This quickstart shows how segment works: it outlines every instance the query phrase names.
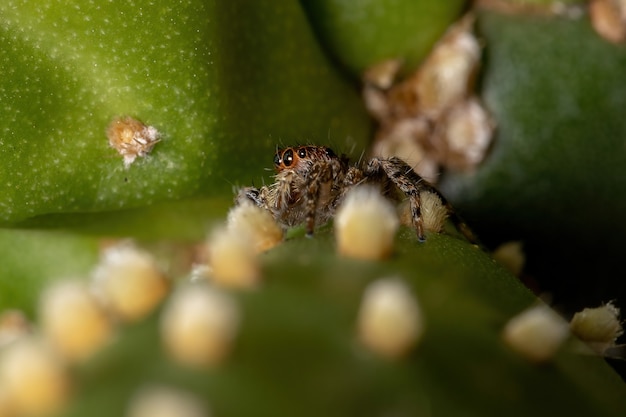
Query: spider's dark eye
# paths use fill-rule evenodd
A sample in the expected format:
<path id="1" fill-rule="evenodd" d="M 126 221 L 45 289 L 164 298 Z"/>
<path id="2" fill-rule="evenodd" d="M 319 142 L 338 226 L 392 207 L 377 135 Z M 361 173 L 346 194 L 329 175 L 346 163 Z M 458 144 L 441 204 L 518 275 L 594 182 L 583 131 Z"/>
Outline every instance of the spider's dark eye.
<path id="1" fill-rule="evenodd" d="M 278 167 L 281 163 L 280 152 L 278 152 L 275 154 L 274 161 L 274 165 Z"/>
<path id="2" fill-rule="evenodd" d="M 293 151 L 292 149 L 288 149 L 283 153 L 282 158 L 282 163 L 287 167 L 291 166 L 293 162 Z"/>
<path id="3" fill-rule="evenodd" d="M 331 158 L 337 157 L 333 150 L 329 148 L 325 148 L 326 155 Z"/>
<path id="4" fill-rule="evenodd" d="M 307 152 L 305 148 L 301 148 L 298 150 L 298 154 L 299 158 L 306 158 L 307 154 Z"/>

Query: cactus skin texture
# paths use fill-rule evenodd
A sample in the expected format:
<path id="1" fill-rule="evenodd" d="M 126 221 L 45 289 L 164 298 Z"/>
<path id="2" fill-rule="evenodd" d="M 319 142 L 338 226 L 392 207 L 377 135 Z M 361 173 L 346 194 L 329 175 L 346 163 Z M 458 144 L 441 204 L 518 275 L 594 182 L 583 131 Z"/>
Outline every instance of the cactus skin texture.
<path id="1" fill-rule="evenodd" d="M 200 244 L 213 224 L 223 220 L 233 198 L 232 186 L 261 183 L 277 144 L 324 143 L 358 158 L 373 130 L 353 82 L 365 68 L 383 59 L 402 57 L 410 68 L 418 64 L 441 33 L 468 6 L 461 1 L 386 0 L 383 7 L 370 2 L 275 2 L 186 0 L 174 6 L 162 0 L 123 3 L 40 1 L 6 0 L 0 6 L 0 225 L 0 310 L 21 309 L 38 329 L 37 304 L 40 293 L 54 279 L 88 278 L 109 240 L 128 236 L 154 255 L 174 286 L 186 285 Z M 568 415 L 625 416 L 626 386 L 614 369 L 571 337 L 551 360 L 539 365 L 528 362 L 504 344 L 501 333 L 508 320 L 539 301 L 524 285 L 485 253 L 449 228 L 419 244 L 413 230 L 401 226 L 390 258 L 383 261 L 354 260 L 338 256 L 331 223 L 309 240 L 302 229 L 291 230 L 282 244 L 260 255 L 260 282 L 255 289 L 226 290 L 240 310 L 240 327 L 222 363 L 204 368 L 180 365 L 167 354 L 159 329 L 164 306 L 137 323 L 117 325 L 117 338 L 84 363 L 71 366 L 72 395 L 61 417 L 126 415 L 138 391 L 156 386 L 184 392 L 213 416 L 341 416 L 420 415 L 543 416 Z M 445 193 L 487 244 L 528 236 L 529 259 L 546 244 L 550 258 L 583 252 L 604 264 L 617 249 L 624 225 L 615 221 L 624 210 L 622 173 L 624 120 L 614 110 L 623 108 L 624 49 L 599 39 L 584 20 L 480 12 L 476 25 L 485 42 L 485 66 L 479 83 L 483 100 L 498 121 L 498 136 L 484 165 L 471 175 L 447 174 L 442 183 Z M 399 279 L 419 300 L 424 329 L 416 346 L 399 358 L 384 358 L 365 347 L 358 337 L 358 310 L 367 285 L 384 278 Z M 158 130 L 160 139 L 150 153 L 125 166 L 122 157 L 108 145 L 106 131 L 112 119 L 130 116 Z M 546 257 L 527 266 L 558 276 L 545 266 Z M 570 41 L 579 55 L 571 57 Z M 571 281 L 583 288 L 582 277 Z M 568 294 L 554 291 L 565 302 Z"/>
<path id="2" fill-rule="evenodd" d="M 513 316 L 536 302 L 535 297 L 504 269 L 477 248 L 450 234 L 428 234 L 426 243 L 420 244 L 410 228 L 400 229 L 393 258 L 383 262 L 343 259 L 336 254 L 332 229 L 327 226 L 312 239 L 303 237 L 303 232 L 261 256 L 263 283 L 256 289 L 231 292 L 241 311 L 241 326 L 229 355 L 221 364 L 206 369 L 185 367 L 170 359 L 160 341 L 158 325 L 162 312 L 157 311 L 145 321 L 120 328 L 117 340 L 86 363 L 75 368 L 74 396 L 63 416 L 96 415 L 121 415 L 139 388 L 152 385 L 174 387 L 197 396 L 215 415 L 232 416 L 289 414 L 318 415 L 378 415 L 392 409 L 413 416 L 433 409 L 444 415 L 456 415 L 466 409 L 481 415 L 553 415 L 559 413 L 618 416 L 626 409 L 623 382 L 601 357 L 580 353 L 580 342 L 571 339 L 550 362 L 537 367 L 511 351 L 500 338 L 503 326 Z M 421 342 L 403 358 L 387 359 L 368 350 L 357 338 L 357 311 L 366 284 L 391 276 L 402 280 L 420 300 L 425 328 Z M 52 253 L 76 240 L 75 236 L 56 234 L 55 241 L 36 247 L 39 252 Z M 83 259 L 95 251 L 83 249 Z M 77 256 L 75 270 L 84 262 Z M 30 255 L 23 247 L 20 257 Z"/>
<path id="3" fill-rule="evenodd" d="M 22 0 L 11 0 L 0 4 L 0 66 L 3 75 L 0 84 L 1 133 L 0 225 L 63 225 L 73 222 L 72 217 L 60 214 L 89 213 L 143 207 L 159 202 L 205 197 L 221 203 L 222 213 L 235 184 L 250 184 L 267 167 L 276 144 L 284 140 L 297 141 L 333 142 L 341 151 L 358 153 L 363 149 L 371 126 L 356 91 L 336 73 L 317 43 L 296 1 L 274 5 L 188 0 L 173 6 L 163 2 L 138 2 L 117 6 L 86 0 L 67 6 L 63 1 L 49 0 L 32 5 Z M 112 120 L 129 116 L 157 129 L 161 138 L 149 155 L 125 167 L 121 156 L 108 145 L 107 128 Z M 258 37 L 258 30 L 273 27 Z"/>
<path id="4" fill-rule="evenodd" d="M 621 110 L 626 104 L 626 86 L 623 75 L 626 70 L 626 50 L 623 45 L 614 45 L 601 38 L 592 29 L 587 15 L 574 19 L 560 16 L 506 15 L 483 11 L 478 18 L 478 30 L 485 39 L 485 66 L 482 73 L 481 92 L 483 99 L 497 121 L 497 132 L 491 152 L 479 170 L 474 175 L 451 175 L 443 180 L 442 188 L 485 242 L 495 245 L 503 241 L 522 240 L 528 261 L 527 270 L 540 285 L 542 291 L 551 293 L 556 304 L 563 305 L 570 313 L 612 300 L 622 307 L 626 306 L 626 293 L 617 272 L 621 266 L 622 238 L 626 233 L 626 225 L 618 220 L 626 208 L 626 194 L 624 141 L 626 126 Z"/>

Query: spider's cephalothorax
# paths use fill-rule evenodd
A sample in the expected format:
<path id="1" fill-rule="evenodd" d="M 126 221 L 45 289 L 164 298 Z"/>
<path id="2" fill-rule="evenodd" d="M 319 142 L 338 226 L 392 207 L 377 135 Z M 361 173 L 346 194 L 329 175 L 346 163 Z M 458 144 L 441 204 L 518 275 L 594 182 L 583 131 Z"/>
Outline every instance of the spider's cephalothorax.
<path id="1" fill-rule="evenodd" d="M 420 240 L 424 241 L 424 226 L 421 212 L 420 193 L 427 191 L 437 195 L 453 221 L 471 241 L 471 233 L 454 212 L 439 191 L 415 172 L 407 163 L 396 157 L 387 159 L 374 158 L 362 166 L 351 166 L 346 155 L 337 156 L 330 148 L 310 145 L 308 146 L 290 147 L 277 150 L 274 159 L 274 165 L 276 172 L 274 184 L 260 188 L 248 187 L 241 189 L 237 197 L 238 204 L 250 200 L 260 207 L 268 210 L 277 221 L 284 226 L 289 227 L 305 223 L 307 234 L 312 235 L 316 225 L 322 224 L 332 218 L 348 190 L 356 185 L 364 183 L 379 185 L 383 194 L 390 197 L 395 197 L 394 191 L 398 190 L 409 199 L 412 222 Z"/>

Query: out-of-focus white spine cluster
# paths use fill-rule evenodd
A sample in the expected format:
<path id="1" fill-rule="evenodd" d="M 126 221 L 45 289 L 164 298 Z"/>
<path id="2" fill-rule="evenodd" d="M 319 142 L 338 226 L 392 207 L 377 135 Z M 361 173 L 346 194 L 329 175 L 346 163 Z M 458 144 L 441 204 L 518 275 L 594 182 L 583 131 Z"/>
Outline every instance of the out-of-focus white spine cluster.
<path id="1" fill-rule="evenodd" d="M 473 32 L 474 18 L 470 13 L 449 29 L 433 48 L 429 55 L 415 72 L 402 80 L 395 82 L 396 75 L 401 71 L 399 60 L 391 60 L 377 64 L 364 73 L 364 99 L 367 108 L 380 125 L 372 154 L 385 158 L 396 156 L 406 161 L 422 176 L 431 182 L 436 182 L 440 166 L 453 170 L 472 171 L 483 161 L 492 140 L 495 124 L 474 92 L 474 86 L 481 55 L 481 45 Z"/>
<path id="2" fill-rule="evenodd" d="M 233 232 L 244 236 L 252 242 L 252 245 L 257 253 L 265 252 L 282 242 L 284 231 L 277 223 L 269 212 L 249 202 L 245 202 L 236 206 L 229 211 L 227 219 L 227 228 Z"/>
<path id="3" fill-rule="evenodd" d="M 525 262 L 525 257 L 522 242 L 516 241 L 510 241 L 502 244 L 494 250 L 492 254 L 493 258 L 500 263 L 507 269 L 516 276 L 520 276 L 523 270 Z"/>
<path id="4" fill-rule="evenodd" d="M 443 230 L 445 222 L 448 216 L 448 208 L 445 207 L 440 197 L 435 193 L 428 191 L 424 191 L 420 193 L 420 208 L 424 229 L 432 232 L 439 233 Z"/>
<path id="5" fill-rule="evenodd" d="M 70 387 L 70 380 L 65 366 L 52 349 L 41 339 L 31 336 L 27 336 L 19 339 L 4 348 L 0 353 L 0 411 L 4 411 L 8 416 L 31 416 L 50 415 L 62 408 L 68 399 Z"/>
<path id="6" fill-rule="evenodd" d="M 227 293 L 221 290 L 203 283 L 199 283 L 186 286 L 176 291 L 169 301 L 161 318 L 161 333 L 163 342 L 171 356 L 181 363 L 192 366 L 201 365 L 218 365 L 230 352 L 232 343 L 238 331 L 241 318 L 239 309 L 234 299 Z"/>
<path id="7" fill-rule="evenodd" d="M 361 341 L 369 348 L 375 352 L 386 357 L 395 358 L 407 354 L 420 340 L 424 331 L 424 318 L 416 298 L 407 285 L 397 278 L 387 278 L 375 281 L 366 288 L 362 298 L 358 316 L 358 331 Z"/>
<path id="8" fill-rule="evenodd" d="M 208 276 L 211 282 L 225 287 L 238 288 L 252 288 L 257 286 L 261 277 L 260 267 L 255 242 L 246 234 L 225 227 L 221 227 L 213 231 L 207 242 L 208 260 L 208 265 L 210 269 Z"/>
<path id="9" fill-rule="evenodd" d="M 601 36 L 607 40 L 614 43 L 623 43 L 626 39 L 626 0 L 591 0 L 589 6 L 589 13 L 592 25 L 596 32 Z"/>
<path id="10" fill-rule="evenodd" d="M 617 338 L 623 334 L 623 328 L 620 316 L 620 309 L 616 307 L 611 303 L 606 304 L 595 308 L 586 308 L 574 315 L 570 323 L 570 328 L 573 334 L 584 341 L 599 353 L 603 353 L 606 349 L 614 346 Z"/>
<path id="11" fill-rule="evenodd" d="M 40 300 L 39 315 L 39 323 L 42 332 L 60 354 L 70 360 L 77 361 L 84 360 L 90 356 L 110 339 L 112 331 L 112 324 L 102 307 L 90 292 L 86 283 L 78 281 L 64 281 L 55 283 L 44 292 Z"/>
<path id="12" fill-rule="evenodd" d="M 138 120 L 131 117 L 123 117 L 112 120 L 107 129 L 107 136 L 110 146 L 115 149 L 123 156 L 125 169 L 128 168 L 137 158 L 146 156 L 160 139 L 160 134 L 156 128 L 152 126 L 147 126 Z"/>
<path id="13" fill-rule="evenodd" d="M 504 329 L 503 334 L 503 338 L 507 345 L 523 357 L 532 362 L 538 363 L 545 362 L 551 359 L 557 352 L 570 333 L 568 324 L 565 320 L 549 307 L 545 305 L 537 305 L 522 312 L 509 320 Z"/>
<path id="14" fill-rule="evenodd" d="M 375 260 L 382 259 L 390 255 L 393 250 L 395 235 L 399 225 L 398 217 L 395 209 L 391 203 L 383 197 L 377 188 L 368 186 L 358 186 L 348 192 L 335 217 L 334 226 L 337 243 L 337 248 L 340 254 L 350 257 Z"/>
<path id="15" fill-rule="evenodd" d="M 169 291 L 169 281 L 159 269 L 152 255 L 126 242 L 105 249 L 100 262 L 93 272 L 93 279 L 94 291 L 106 308 L 122 321 L 135 321 L 143 318 L 157 306 Z"/>
<path id="16" fill-rule="evenodd" d="M 201 276 L 218 285 L 234 288 L 253 288 L 258 285 L 261 277 L 261 270 L 258 255 L 274 247 L 283 241 L 284 230 L 277 223 L 269 212 L 247 201 L 243 201 L 230 210 L 228 214 L 226 225 L 216 228 L 209 236 L 205 245 L 205 249 L 207 260 L 207 264 L 195 266 L 195 277 Z"/>
<path id="17" fill-rule="evenodd" d="M 50 415 L 60 409 L 68 399 L 70 383 L 67 367 L 69 363 L 85 361 L 111 340 L 114 332 L 114 318 L 129 321 L 137 320 L 149 314 L 167 293 L 169 285 L 150 254 L 139 249 L 127 241 L 104 250 L 100 263 L 94 268 L 91 285 L 87 280 L 54 280 L 40 295 L 37 326 L 30 326 L 23 314 L 13 311 L 3 313 L 0 320 L 0 416 L 27 416 Z"/>
<path id="18" fill-rule="evenodd" d="M 31 332 L 31 325 L 25 315 L 20 310 L 6 310 L 0 314 L 0 349 L 21 337 Z"/>
<path id="19" fill-rule="evenodd" d="M 163 386 L 145 387 L 135 394 L 129 403 L 126 417 L 208 417 L 210 416 L 200 400 L 191 394 L 177 389 Z"/>

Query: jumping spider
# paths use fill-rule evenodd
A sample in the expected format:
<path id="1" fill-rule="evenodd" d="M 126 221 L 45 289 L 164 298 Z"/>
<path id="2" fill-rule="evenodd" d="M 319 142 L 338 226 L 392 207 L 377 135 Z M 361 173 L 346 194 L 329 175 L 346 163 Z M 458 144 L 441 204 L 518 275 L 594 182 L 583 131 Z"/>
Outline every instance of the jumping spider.
<path id="1" fill-rule="evenodd" d="M 346 155 L 337 156 L 329 147 L 308 145 L 278 149 L 274 158 L 274 165 L 276 172 L 274 184 L 259 188 L 247 187 L 240 190 L 236 199 L 238 205 L 248 200 L 269 211 L 276 220 L 285 227 L 291 227 L 305 223 L 307 236 L 312 236 L 316 225 L 323 224 L 333 217 L 348 191 L 354 186 L 365 183 L 379 185 L 384 196 L 394 197 L 394 191 L 399 190 L 409 199 L 412 222 L 420 241 L 425 241 L 424 228 L 420 205 L 420 193 L 426 191 L 433 193 L 439 197 L 449 217 L 470 242 L 475 240 L 467 225 L 462 221 L 439 191 L 415 172 L 412 167 L 397 157 L 385 158 L 373 158 L 361 167 L 351 166 Z"/>

